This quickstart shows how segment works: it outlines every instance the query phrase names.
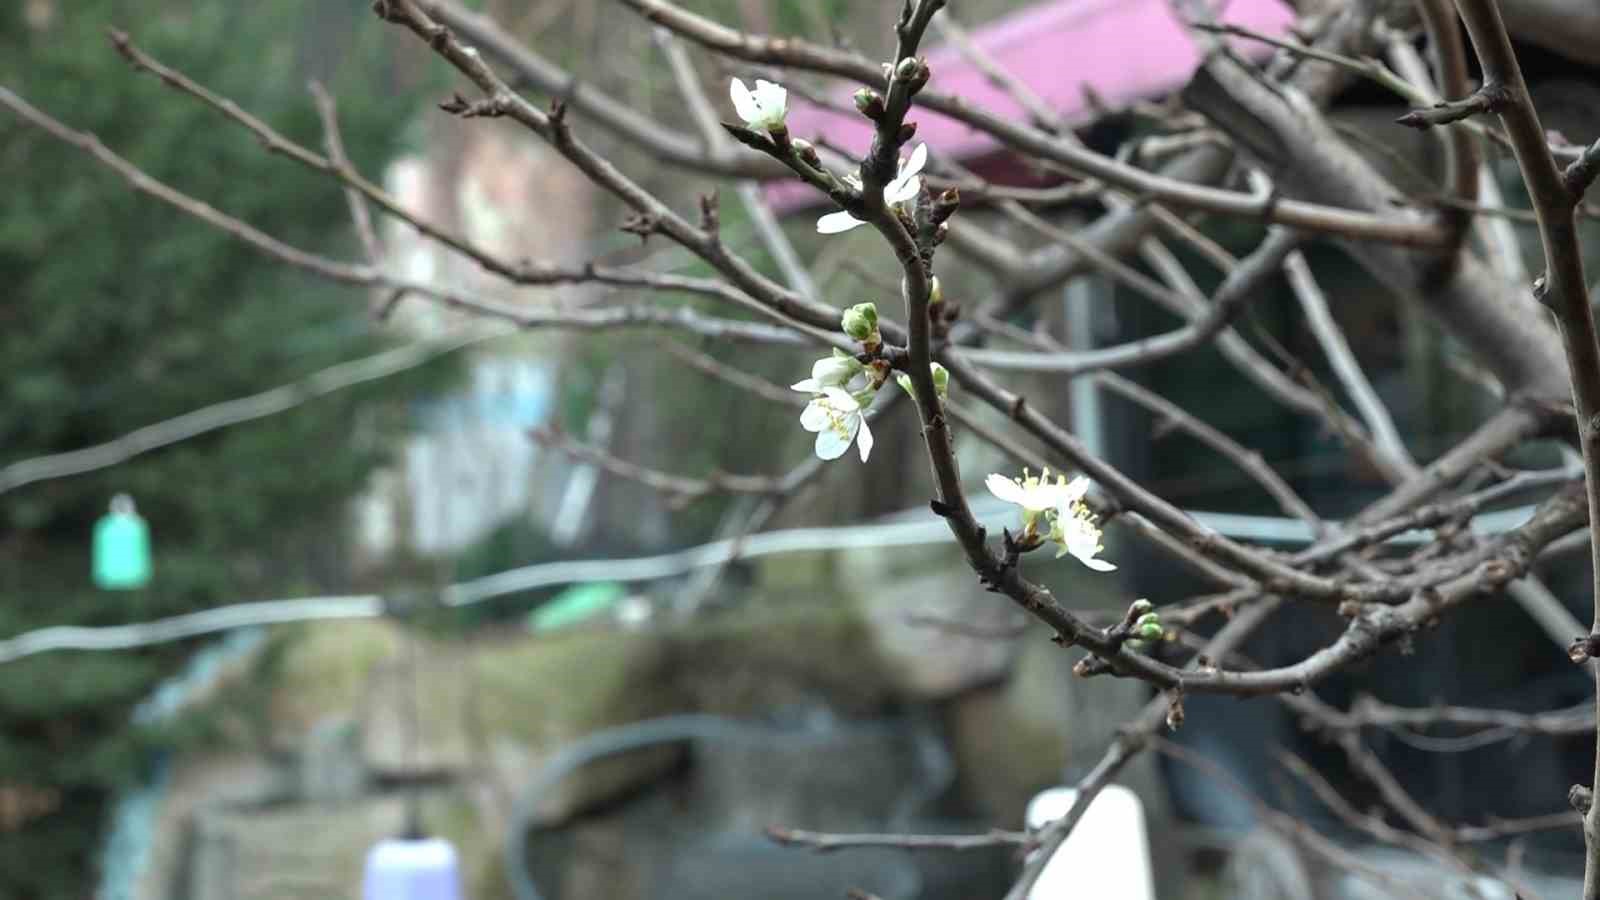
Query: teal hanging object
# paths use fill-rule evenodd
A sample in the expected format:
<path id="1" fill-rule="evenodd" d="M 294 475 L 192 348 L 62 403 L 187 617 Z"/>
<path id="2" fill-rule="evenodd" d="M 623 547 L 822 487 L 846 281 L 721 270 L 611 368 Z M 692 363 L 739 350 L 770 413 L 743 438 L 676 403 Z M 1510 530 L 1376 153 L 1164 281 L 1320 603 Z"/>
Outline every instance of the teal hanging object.
<path id="1" fill-rule="evenodd" d="M 137 514 L 132 497 L 119 493 L 111 501 L 110 512 L 96 522 L 93 537 L 92 572 L 94 583 L 104 590 L 131 590 L 144 587 L 150 580 L 152 567 L 149 531 L 145 520 Z"/>
<path id="2" fill-rule="evenodd" d="M 583 622 L 614 606 L 626 596 L 626 590 L 620 582 L 590 582 L 572 585 L 528 615 L 527 624 L 529 630 L 538 633 L 553 631 Z"/>

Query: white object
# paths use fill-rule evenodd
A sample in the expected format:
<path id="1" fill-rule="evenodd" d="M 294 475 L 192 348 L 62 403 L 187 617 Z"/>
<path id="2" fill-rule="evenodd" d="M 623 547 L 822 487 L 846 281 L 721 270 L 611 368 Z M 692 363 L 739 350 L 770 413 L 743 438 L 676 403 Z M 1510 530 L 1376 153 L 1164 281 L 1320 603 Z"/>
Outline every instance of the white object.
<path id="1" fill-rule="evenodd" d="M 1028 896 L 1030 900 L 1155 900 L 1151 858 L 1142 805 L 1137 795 L 1125 786 L 1109 785 L 1094 798 L 1081 820 L 1045 866 Z M 1077 789 L 1060 787 L 1040 792 L 1029 804 L 1024 818 L 1029 829 L 1039 829 L 1067 814 L 1077 797 Z"/>
<path id="2" fill-rule="evenodd" d="M 426 839 L 390 839 L 382 841 L 373 847 L 367 856 L 363 881 L 362 900 L 461 900 L 459 866 L 456 851 L 449 842 L 436 838 Z"/>

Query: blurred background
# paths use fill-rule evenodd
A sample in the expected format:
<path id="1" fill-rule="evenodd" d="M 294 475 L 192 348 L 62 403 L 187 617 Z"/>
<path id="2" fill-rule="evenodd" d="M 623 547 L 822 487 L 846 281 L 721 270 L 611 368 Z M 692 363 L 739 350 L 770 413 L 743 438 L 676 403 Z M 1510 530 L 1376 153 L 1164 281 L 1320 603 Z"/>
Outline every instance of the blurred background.
<path id="1" fill-rule="evenodd" d="M 469 898 L 822 897 L 860 886 L 886 898 L 1001 896 L 1017 868 L 1012 852 L 812 854 L 768 843 L 765 827 L 967 833 L 1018 826 L 1031 796 L 1084 774 L 1150 692 L 1136 682 L 1071 678 L 1072 655 L 978 584 L 926 503 L 929 488 L 913 410 L 901 402 L 879 414 L 871 462 L 836 461 L 767 496 L 654 490 L 571 446 L 686 477 L 802 472 L 812 452 L 791 384 L 816 351 L 649 331 L 516 333 L 413 298 L 374 297 L 277 264 L 229 236 L 130 189 L 119 175 L 9 115 L 0 118 L 0 361 L 0 640 L 52 625 L 112 626 L 267 600 L 295 600 L 312 621 L 247 627 L 120 651 L 43 653 L 0 664 L 0 896 L 10 900 L 354 897 L 368 848 L 417 821 L 456 846 Z M 337 182 L 271 154 L 243 128 L 131 68 L 107 40 L 108 27 L 311 149 L 326 140 L 308 79 L 328 87 L 349 159 L 412 211 L 510 259 L 628 264 L 681 275 L 710 274 L 679 248 L 618 231 L 625 212 L 535 138 L 504 122 L 464 122 L 434 108 L 458 84 L 417 41 L 382 24 L 361 3 L 326 0 L 13 0 L 0 8 L 0 82 L 156 177 L 295 246 L 388 269 L 517 306 L 630 301 L 619 288 L 512 288 L 396 221 L 378 220 L 376 247 L 363 246 Z M 1413 706 L 1441 699 L 1540 711 L 1583 701 L 1589 689 L 1536 625 L 1505 604 L 1465 609 L 1403 659 L 1385 657 L 1330 685 L 1323 698 L 1343 705 L 1361 691 Z M 1422 460 L 1468 432 L 1497 399 L 1462 375 L 1449 339 L 1330 249 L 1310 253 L 1352 344 Z M 1304 537 L 1236 472 L 1139 407 L 1098 389 L 1023 378 L 1018 386 L 1132 476 L 1230 533 L 1289 547 Z M 1139 381 L 1257 449 L 1325 516 L 1345 516 L 1385 486 L 1327 434 L 1278 410 L 1209 349 L 1137 371 Z M 659 41 L 636 15 L 589 0 L 490 0 L 472 5 L 581 84 L 679 130 L 685 105 Z M 1378 744 L 1415 795 L 1452 821 L 1549 813 L 1584 775 L 1593 737 L 1497 743 L 1442 755 Z M 1256 830 L 1251 809 L 1204 778 L 1143 757 L 1122 778 L 1145 802 L 1161 896 L 1227 896 L 1217 882 Z M 1358 802 L 1368 788 L 1271 701 L 1192 700 L 1180 735 L 1290 810 L 1338 832 L 1317 805 L 1263 773 L 1273 746 L 1298 747 Z M 1085 347 L 1167 330 L 1180 323 L 1091 274 L 1011 309 L 1008 322 Z M 811 0 L 706 0 L 682 5 L 755 32 L 796 34 L 887 55 L 899 4 Z M 769 202 L 821 295 L 838 305 L 893 298 L 893 265 L 867 234 L 819 239 L 812 198 L 774 191 Z M 1039 50 L 1119 3 L 953 3 L 959 20 L 1040 89 L 1074 64 Z M 733 182 L 677 168 L 575 113 L 583 137 L 680 210 L 720 185 L 723 240 L 766 272 L 782 274 Z M 1135 597 L 1175 603 L 1200 587 L 1113 527 L 1106 540 L 1119 573 L 1090 580 L 1063 566 L 1037 573 L 1072 608 L 1116 615 Z M 1143 104 L 1183 86 L 1193 61 L 1174 60 L 1150 80 L 1090 86 L 1113 107 L 1075 123 L 1098 150 L 1165 127 Z M 1531 45 L 1522 48 L 1550 127 L 1587 135 L 1600 108 L 1595 68 Z M 95 532 L 119 493 L 133 499 L 152 548 L 149 578 L 107 589 L 93 580 Z M 130 431 L 285 386 L 257 416 L 121 459 Z M 1263 665 L 1296 659 L 1338 634 L 1339 618 L 1298 610 L 1247 650 Z M 1260 302 L 1250 340 L 1301 359 L 1331 384 L 1294 302 Z M 960 161 L 999 182 L 1046 185 L 1051 176 L 970 140 Z M 952 250 L 940 271 L 947 295 L 975 306 L 1003 291 Z M 1555 875 L 1575 871 L 1577 832 L 1529 838 L 1521 850 Z M 19 463 L 110 443 L 109 463 L 42 478 Z M 1336 106 L 1353 129 L 1393 119 L 1385 97 L 1357 87 Z M 1018 465 L 965 434 L 957 447 L 968 480 Z M 1205 234 L 1239 254 L 1261 239 L 1256 225 L 1202 221 Z M 725 116 L 728 61 L 695 52 L 700 78 Z M 1099 211 L 1089 200 L 1052 206 L 1052 222 L 1080 226 Z M 1426 172 L 1431 144 L 1382 132 Z M 991 227 L 1029 250 L 1047 241 L 996 218 Z M 964 64 L 947 50 L 934 78 L 954 77 Z M 844 96 L 823 80 L 797 78 L 817 96 Z M 683 296 L 669 304 L 742 316 Z M 1483 662 L 1481 646 L 1528 648 Z M 1528 464 L 1557 462 L 1549 447 L 1528 450 Z M 1515 167 L 1499 170 L 1515 200 Z"/>

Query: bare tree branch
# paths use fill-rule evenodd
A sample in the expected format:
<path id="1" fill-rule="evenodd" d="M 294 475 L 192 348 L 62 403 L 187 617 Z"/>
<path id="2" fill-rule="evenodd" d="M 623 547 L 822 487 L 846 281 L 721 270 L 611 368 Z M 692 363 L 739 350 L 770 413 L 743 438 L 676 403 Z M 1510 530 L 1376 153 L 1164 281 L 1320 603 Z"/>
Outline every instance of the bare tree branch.
<path id="1" fill-rule="evenodd" d="M 1538 216 L 1546 270 L 1535 291 L 1554 313 L 1558 322 L 1570 374 L 1587 485 L 1588 508 L 1600 510 L 1600 356 L 1577 233 L 1576 208 L 1582 194 L 1575 191 L 1552 157 L 1497 5 L 1483 0 L 1456 0 L 1484 72 L 1486 85 L 1495 85 L 1506 97 L 1498 112 L 1513 145 L 1531 201 Z M 1600 898 L 1600 808 L 1591 807 L 1583 820 L 1587 850 L 1584 884 L 1585 900 Z M 1591 531 L 1592 595 L 1600 599 L 1600 532 Z M 1600 786 L 1600 751 L 1597 747 L 1593 783 Z M 1592 633 L 1600 634 L 1600 606 L 1597 602 Z M 1597 700 L 1600 704 L 1600 666 L 1595 667 Z"/>

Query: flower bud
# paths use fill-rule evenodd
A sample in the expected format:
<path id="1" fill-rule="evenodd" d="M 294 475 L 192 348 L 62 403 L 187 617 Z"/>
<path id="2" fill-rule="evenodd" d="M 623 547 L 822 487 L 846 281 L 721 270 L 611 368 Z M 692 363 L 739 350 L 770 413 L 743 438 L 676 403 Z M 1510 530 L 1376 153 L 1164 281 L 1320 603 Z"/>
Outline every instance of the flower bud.
<path id="1" fill-rule="evenodd" d="M 895 78 L 908 84 L 910 91 L 914 92 L 920 90 L 928 81 L 931 75 L 931 70 L 924 59 L 908 57 L 900 61 L 895 68 Z"/>
<path id="2" fill-rule="evenodd" d="M 875 121 L 882 117 L 885 111 L 884 98 L 875 90 L 864 87 L 859 89 L 854 93 L 853 98 L 856 107 L 860 113 L 870 119 Z"/>
<path id="3" fill-rule="evenodd" d="M 902 123 L 897 135 L 897 141 L 901 144 L 907 143 L 913 139 L 917 130 L 917 122 L 913 121 L 908 121 Z"/>
<path id="4" fill-rule="evenodd" d="M 1135 635 L 1142 640 L 1151 641 L 1160 641 L 1163 636 L 1163 628 L 1155 613 L 1148 613 L 1141 617 L 1135 624 Z"/>
<path id="5" fill-rule="evenodd" d="M 943 295 L 941 282 L 938 276 L 932 276 L 930 284 L 928 301 L 930 305 L 936 305 L 943 302 Z"/>
<path id="6" fill-rule="evenodd" d="M 1140 598 L 1130 605 L 1128 612 L 1130 616 L 1141 618 L 1147 614 L 1152 613 L 1154 609 L 1153 604 L 1146 598 Z"/>
<path id="7" fill-rule="evenodd" d="M 930 364 L 930 372 L 935 388 L 935 394 L 942 400 L 948 397 L 949 373 L 941 364 L 935 362 Z M 901 388 L 914 397 L 915 393 L 912 379 L 908 373 L 901 372 L 896 374 L 896 382 Z"/>
<path id="8" fill-rule="evenodd" d="M 866 342 L 877 334 L 878 326 L 878 316 L 874 303 L 868 302 L 852 306 L 845 310 L 841 322 L 843 332 L 854 340 Z"/>
<path id="9" fill-rule="evenodd" d="M 813 144 L 809 141 L 795 137 L 791 143 L 800 160 L 814 169 L 820 169 L 821 165 L 819 156 Z"/>

